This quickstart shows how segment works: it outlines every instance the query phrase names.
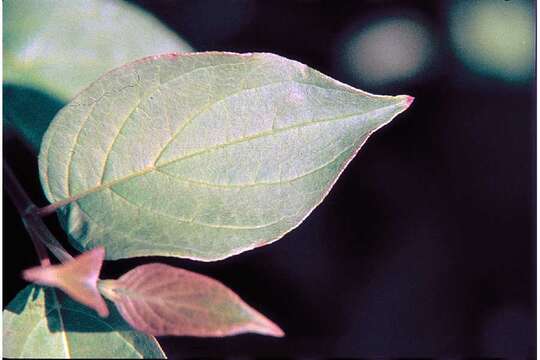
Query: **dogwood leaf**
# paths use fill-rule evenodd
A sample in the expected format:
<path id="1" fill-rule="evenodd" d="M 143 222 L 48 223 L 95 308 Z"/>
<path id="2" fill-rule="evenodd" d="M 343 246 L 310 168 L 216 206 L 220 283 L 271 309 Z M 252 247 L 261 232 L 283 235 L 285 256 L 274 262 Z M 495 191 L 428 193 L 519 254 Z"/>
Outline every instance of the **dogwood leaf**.
<path id="1" fill-rule="evenodd" d="M 10 358 L 166 358 L 156 339 L 134 330 L 125 322 L 117 311 L 111 305 L 111 314 L 105 319 L 97 317 L 94 311 L 72 300 L 60 291 L 50 288 L 31 285 L 21 291 L 3 312 L 3 356 Z"/>
<path id="2" fill-rule="evenodd" d="M 101 280 L 100 285 L 101 293 L 113 301 L 126 321 L 135 328 L 150 335 L 224 336 L 250 332 L 274 336 L 283 336 L 282 330 L 269 320 L 250 307 L 229 289 L 217 281 L 205 276 L 163 264 L 153 263 L 140 266 L 123 275 L 117 280 Z"/>
<path id="3" fill-rule="evenodd" d="M 106 71 L 138 58 L 156 53 L 175 51 L 189 51 L 190 47 L 182 40 L 153 17 L 140 9 L 123 1 L 113 0 L 4 0 L 2 4 L 4 13 L 3 34 L 4 81 L 9 83 L 30 86 L 47 91 L 64 100 L 68 100 Z"/>
<path id="4" fill-rule="evenodd" d="M 275 241 L 300 224 L 327 194 L 343 170 L 371 134 L 409 106 L 412 100 L 409 96 L 377 96 L 353 88 L 330 78 L 300 63 L 271 54 L 240 54 L 211 52 L 179 55 L 173 54 L 147 58 L 114 70 L 95 82 L 60 111 L 47 131 L 42 144 L 39 159 L 41 182 L 53 209 L 58 208 L 61 222 L 77 248 L 83 250 L 103 244 L 109 259 L 149 255 L 168 255 L 208 261 L 221 259 Z"/>

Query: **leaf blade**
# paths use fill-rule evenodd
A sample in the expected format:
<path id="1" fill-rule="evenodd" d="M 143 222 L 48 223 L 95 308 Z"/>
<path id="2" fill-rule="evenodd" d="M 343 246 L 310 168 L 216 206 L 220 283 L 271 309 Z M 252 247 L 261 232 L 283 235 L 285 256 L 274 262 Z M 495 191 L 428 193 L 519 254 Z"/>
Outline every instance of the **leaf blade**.
<path id="1" fill-rule="evenodd" d="M 146 255 L 169 255 L 207 261 L 221 259 L 275 241 L 300 224 L 325 197 L 343 170 L 371 134 L 409 106 L 410 98 L 371 95 L 338 82 L 302 64 L 271 54 L 196 53 L 181 55 L 165 55 L 141 60 L 118 69 L 98 81 L 61 111 L 47 132 L 40 154 L 40 173 L 44 189 L 51 202 L 67 206 L 60 211 L 61 222 L 79 249 L 104 245 L 110 259 Z"/>
<path id="2" fill-rule="evenodd" d="M 189 45 L 149 14 L 132 5 L 116 0 L 15 0 L 8 0 L 3 2 L 5 15 L 4 30 L 4 81 L 14 84 L 29 86 L 46 90 L 64 100 L 70 99 L 104 72 L 132 60 L 158 52 L 177 51 L 191 51 Z"/>
<path id="3" fill-rule="evenodd" d="M 97 358 L 139 358 L 143 357 L 158 358 L 166 358 L 155 338 L 135 331 L 127 325 L 117 311 L 112 311 L 110 317 L 106 319 L 96 317 L 91 310 L 81 305 L 54 289 L 31 285 L 24 289 L 8 304 L 3 314 L 3 350 L 4 356 L 12 358 Z"/>
<path id="4" fill-rule="evenodd" d="M 233 292 L 221 283 L 208 277 L 182 269 L 158 263 L 153 263 L 140 266 L 123 275 L 117 280 L 103 280 L 100 287 L 104 295 L 114 302 L 124 319 L 135 328 L 145 333 L 156 336 L 170 335 L 207 337 L 212 336 L 227 336 L 250 332 L 279 337 L 285 335 L 280 328 L 248 305 Z"/>

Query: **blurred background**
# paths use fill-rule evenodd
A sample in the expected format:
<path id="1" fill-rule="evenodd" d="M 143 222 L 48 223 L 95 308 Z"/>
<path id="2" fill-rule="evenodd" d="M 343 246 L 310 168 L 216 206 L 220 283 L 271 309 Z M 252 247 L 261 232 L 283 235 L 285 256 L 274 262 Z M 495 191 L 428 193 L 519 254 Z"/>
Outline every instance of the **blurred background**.
<path id="1" fill-rule="evenodd" d="M 276 356 L 532 356 L 536 353 L 535 200 L 536 169 L 535 2 L 523 0 L 392 1 L 388 0 L 342 1 L 326 0 L 259 1 L 255 0 L 134 0 L 128 2 L 152 14 L 197 51 L 271 52 L 299 61 L 341 81 L 370 92 L 389 95 L 408 94 L 417 98 L 409 110 L 372 136 L 322 203 L 302 225 L 278 242 L 217 263 L 201 263 L 177 259 L 158 260 L 217 278 L 284 329 L 287 335 L 282 340 L 249 334 L 221 339 L 161 337 L 159 341 L 170 358 L 201 356 L 227 357 Z M 25 285 L 19 276 L 21 270 L 36 263 L 31 245 L 11 203 L 4 201 L 4 305 Z M 19 137 L 6 132 L 3 152 L 37 203 L 46 204 L 40 189 L 35 155 L 21 144 Z M 105 264 L 105 277 L 116 277 L 138 264 L 157 260 L 144 258 Z M 64 103 L 50 95 L 35 93 L 42 101 L 43 128 Z M 14 104 L 35 90 L 4 86 L 4 99 Z M 54 218 L 49 220 L 52 230 L 65 239 Z"/>

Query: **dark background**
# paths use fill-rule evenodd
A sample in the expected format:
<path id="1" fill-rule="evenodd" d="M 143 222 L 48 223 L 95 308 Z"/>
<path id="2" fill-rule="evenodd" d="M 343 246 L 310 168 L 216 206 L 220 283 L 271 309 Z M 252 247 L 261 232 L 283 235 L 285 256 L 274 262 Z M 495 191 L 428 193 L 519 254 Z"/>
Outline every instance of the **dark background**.
<path id="1" fill-rule="evenodd" d="M 351 163 L 326 199 L 301 226 L 273 244 L 213 264 L 174 259 L 158 260 L 217 278 L 284 329 L 287 335 L 280 340 L 251 334 L 219 339 L 163 337 L 159 339 L 169 358 L 200 356 L 432 356 L 534 356 L 536 307 L 535 186 L 536 140 L 534 79 L 515 83 L 476 74 L 461 63 L 449 45 L 447 24 L 449 1 L 279 1 L 139 0 L 131 2 L 154 14 L 199 51 L 222 50 L 242 52 L 267 51 L 298 60 L 337 79 L 368 91 L 386 94 L 410 94 L 417 98 L 409 110 L 374 135 Z M 340 54 L 340 45 L 351 27 L 370 17 L 390 12 L 400 14 L 409 11 L 421 17 L 428 25 L 436 53 L 426 71 L 412 80 L 389 84 L 364 84 L 346 74 L 336 59 Z M 11 203 L 4 197 L 4 305 L 25 285 L 19 276 L 21 270 L 37 264 L 30 241 Z M 6 137 L 3 154 L 38 204 L 46 204 L 40 189 L 36 158 L 15 137 Z M 157 257 L 106 262 L 104 269 L 105 277 L 116 277 L 138 264 L 158 261 Z M 48 224 L 59 238 L 66 239 L 54 218 Z"/>

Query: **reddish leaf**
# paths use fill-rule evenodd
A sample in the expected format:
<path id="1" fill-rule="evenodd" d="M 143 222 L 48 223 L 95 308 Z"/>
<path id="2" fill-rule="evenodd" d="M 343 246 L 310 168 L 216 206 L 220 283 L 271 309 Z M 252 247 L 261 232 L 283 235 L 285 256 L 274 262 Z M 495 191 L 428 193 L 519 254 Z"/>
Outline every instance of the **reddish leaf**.
<path id="1" fill-rule="evenodd" d="M 128 272 L 117 280 L 100 281 L 100 287 L 104 295 L 114 301 L 121 314 L 133 327 L 150 335 L 224 336 L 250 332 L 273 336 L 284 336 L 283 330 L 248 305 L 229 289 L 219 282 L 208 277 L 181 269 L 162 264 L 155 263 L 140 266 Z"/>
<path id="2" fill-rule="evenodd" d="M 28 269 L 23 272 L 23 279 L 42 285 L 58 287 L 74 299 L 94 309 L 100 316 L 107 317 L 109 313 L 108 309 L 104 300 L 101 296 L 97 288 L 97 282 L 105 254 L 104 247 L 98 247 L 82 254 L 76 257 L 72 260 L 60 265 L 53 265 L 36 267 Z"/>

